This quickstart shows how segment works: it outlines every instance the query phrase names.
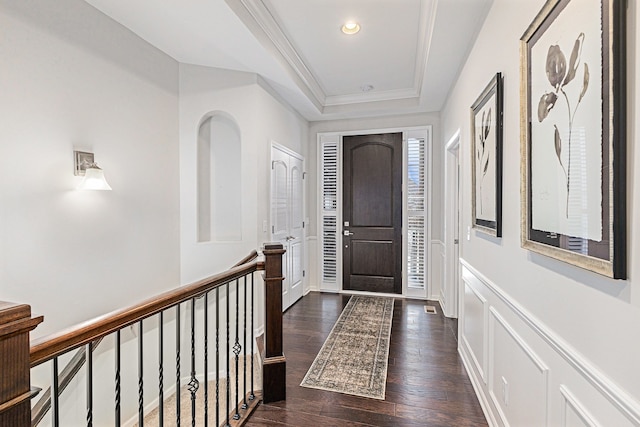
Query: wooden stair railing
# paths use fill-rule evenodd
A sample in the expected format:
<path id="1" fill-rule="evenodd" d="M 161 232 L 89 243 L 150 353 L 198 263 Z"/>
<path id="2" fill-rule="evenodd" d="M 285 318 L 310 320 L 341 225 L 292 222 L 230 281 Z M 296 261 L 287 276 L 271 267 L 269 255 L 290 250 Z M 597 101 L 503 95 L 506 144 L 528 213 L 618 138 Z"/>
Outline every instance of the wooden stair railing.
<path id="1" fill-rule="evenodd" d="M 25 427 L 30 425 L 30 396 L 29 332 L 44 320 L 42 316 L 32 317 L 29 305 L 0 302 L 0 426 Z"/>
<path id="2" fill-rule="evenodd" d="M 282 257 L 284 250 L 281 244 L 265 244 L 263 249 L 264 261 L 256 259 L 258 253 L 254 251 L 228 271 L 167 292 L 127 308 L 121 309 L 33 341 L 29 352 L 28 333 L 43 320 L 41 316 L 32 319 L 29 306 L 0 302 L 0 426 L 26 427 L 31 425 L 30 390 L 29 381 L 30 369 L 68 352 L 99 340 L 109 335 L 184 302 L 193 301 L 198 297 L 257 271 L 262 271 L 265 284 L 265 352 L 261 355 L 263 360 L 263 401 L 268 402 L 284 399 L 286 364 L 282 348 Z"/>
<path id="3" fill-rule="evenodd" d="M 59 384 L 58 395 L 61 395 L 76 375 L 81 369 L 85 363 L 86 359 L 86 352 L 82 349 L 78 349 L 72 358 L 60 373 L 58 380 Z M 42 421 L 47 413 L 51 408 L 51 387 L 48 387 L 42 394 L 36 403 L 32 408 L 31 413 L 31 426 L 36 426 Z M 101 338 L 91 344 L 92 350 L 92 353 L 102 340 Z"/>
<path id="4" fill-rule="evenodd" d="M 82 368 L 86 360 L 86 353 L 83 349 L 79 349 L 66 366 L 64 367 L 59 376 L 59 384 L 58 395 L 62 394 L 75 376 Z M 42 421 L 47 413 L 51 408 L 51 387 L 48 387 L 32 408 L 31 413 L 31 426 L 35 427 Z M 258 252 L 254 249 L 245 257 L 232 266 L 237 267 L 246 264 L 254 260 L 258 257 Z M 92 352 L 97 348 L 102 338 L 92 343 Z"/>

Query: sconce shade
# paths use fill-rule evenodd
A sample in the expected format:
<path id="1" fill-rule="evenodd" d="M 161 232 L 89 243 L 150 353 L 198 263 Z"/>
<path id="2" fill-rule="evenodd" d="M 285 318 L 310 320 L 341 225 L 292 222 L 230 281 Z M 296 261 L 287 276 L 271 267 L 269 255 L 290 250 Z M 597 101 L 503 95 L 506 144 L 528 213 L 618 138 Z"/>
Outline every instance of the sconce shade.
<path id="1" fill-rule="evenodd" d="M 97 166 L 97 164 L 93 163 L 86 168 L 85 173 L 83 180 L 78 187 L 79 190 L 113 190 L 107 182 L 104 176 L 103 170 Z"/>

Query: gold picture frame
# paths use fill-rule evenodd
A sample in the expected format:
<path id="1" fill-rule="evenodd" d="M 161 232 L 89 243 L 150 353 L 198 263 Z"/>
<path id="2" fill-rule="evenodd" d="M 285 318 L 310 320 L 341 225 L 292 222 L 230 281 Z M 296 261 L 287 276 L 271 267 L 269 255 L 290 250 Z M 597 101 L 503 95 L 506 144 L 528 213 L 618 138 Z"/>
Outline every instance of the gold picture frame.
<path id="1" fill-rule="evenodd" d="M 602 0 L 596 3 L 577 0 L 548 0 L 521 38 L 521 246 L 527 249 L 615 279 L 626 279 L 626 75 L 625 2 L 621 0 Z"/>

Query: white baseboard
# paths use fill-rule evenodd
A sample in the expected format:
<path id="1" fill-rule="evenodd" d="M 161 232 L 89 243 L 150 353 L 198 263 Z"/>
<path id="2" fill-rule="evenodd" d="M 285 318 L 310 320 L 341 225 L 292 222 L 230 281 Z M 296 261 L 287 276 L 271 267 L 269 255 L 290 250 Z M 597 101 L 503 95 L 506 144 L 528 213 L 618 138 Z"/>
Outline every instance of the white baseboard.
<path id="1" fill-rule="evenodd" d="M 458 352 L 460 355 L 466 371 L 469 377 L 486 419 L 490 427 L 498 427 L 499 425 L 496 420 L 489 404 L 486 394 L 484 393 L 483 382 L 477 377 L 476 372 L 471 368 L 470 356 L 466 353 L 466 349 L 459 344 L 458 348 Z"/>

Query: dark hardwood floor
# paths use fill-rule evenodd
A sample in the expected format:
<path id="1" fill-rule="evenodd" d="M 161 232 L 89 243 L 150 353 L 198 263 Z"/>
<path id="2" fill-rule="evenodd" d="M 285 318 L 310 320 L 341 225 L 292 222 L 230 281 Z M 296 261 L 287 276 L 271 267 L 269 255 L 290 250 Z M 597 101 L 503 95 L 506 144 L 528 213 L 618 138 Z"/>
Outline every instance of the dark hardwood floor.
<path id="1" fill-rule="evenodd" d="M 437 303 L 424 301 L 395 299 L 386 393 L 386 399 L 382 401 L 300 387 L 300 383 L 349 299 L 348 295 L 309 293 L 284 314 L 284 350 L 287 361 L 287 401 L 259 405 L 246 426 L 395 426 L 441 426 L 445 427 L 488 426 L 457 351 L 456 321 L 444 317 Z M 427 304 L 437 306 L 437 314 L 426 314 L 423 307 Z"/>

